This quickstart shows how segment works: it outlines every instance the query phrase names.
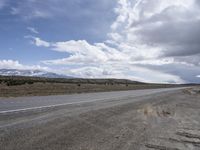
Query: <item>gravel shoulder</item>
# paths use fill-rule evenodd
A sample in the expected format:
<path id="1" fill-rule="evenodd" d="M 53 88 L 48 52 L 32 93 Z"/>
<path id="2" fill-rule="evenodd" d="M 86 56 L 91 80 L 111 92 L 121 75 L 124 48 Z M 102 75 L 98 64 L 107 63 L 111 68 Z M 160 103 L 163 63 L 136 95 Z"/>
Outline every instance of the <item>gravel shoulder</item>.
<path id="1" fill-rule="evenodd" d="M 118 100 L 112 100 L 99 101 L 88 103 L 68 105 L 57 108 L 42 109 L 35 111 L 19 112 L 8 114 L 0 114 L 0 149 L 3 150 L 40 150 L 53 150 L 57 149 L 62 150 L 153 150 L 200 150 L 200 108 L 200 88 L 195 87 L 193 88 L 165 92 L 132 98 L 130 97 L 119 98 Z"/>

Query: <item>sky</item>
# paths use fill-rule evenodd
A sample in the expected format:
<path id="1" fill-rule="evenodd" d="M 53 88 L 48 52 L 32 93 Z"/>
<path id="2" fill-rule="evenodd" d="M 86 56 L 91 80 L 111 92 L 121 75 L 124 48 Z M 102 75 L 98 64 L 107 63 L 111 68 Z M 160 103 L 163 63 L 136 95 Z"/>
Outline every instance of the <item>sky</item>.
<path id="1" fill-rule="evenodd" d="M 94 0 L 24 0 L 0 0 L 0 69 L 34 69 L 47 71 L 70 76 L 86 78 L 122 78 L 146 82 L 161 83 L 200 83 L 200 0 Z"/>

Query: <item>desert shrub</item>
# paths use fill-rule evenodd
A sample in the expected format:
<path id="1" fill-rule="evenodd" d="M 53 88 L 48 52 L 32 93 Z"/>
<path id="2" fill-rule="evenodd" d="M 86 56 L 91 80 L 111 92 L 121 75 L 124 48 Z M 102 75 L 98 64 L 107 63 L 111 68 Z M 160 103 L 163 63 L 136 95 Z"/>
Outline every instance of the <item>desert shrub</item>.
<path id="1" fill-rule="evenodd" d="M 27 84 L 34 84 L 34 82 L 32 81 L 27 81 Z"/>
<path id="2" fill-rule="evenodd" d="M 21 80 L 7 80 L 6 82 L 7 86 L 11 86 L 22 85 L 26 83 L 25 81 Z"/>

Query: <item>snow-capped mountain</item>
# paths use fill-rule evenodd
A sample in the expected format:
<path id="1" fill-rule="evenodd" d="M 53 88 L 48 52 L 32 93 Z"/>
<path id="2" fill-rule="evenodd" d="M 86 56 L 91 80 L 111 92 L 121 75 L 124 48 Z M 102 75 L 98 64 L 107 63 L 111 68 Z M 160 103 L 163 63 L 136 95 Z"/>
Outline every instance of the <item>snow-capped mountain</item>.
<path id="1" fill-rule="evenodd" d="M 0 69 L 0 75 L 5 76 L 23 76 L 38 77 L 54 78 L 71 78 L 73 77 L 58 74 L 50 72 L 43 71 L 39 70 L 26 70 L 10 69 Z"/>

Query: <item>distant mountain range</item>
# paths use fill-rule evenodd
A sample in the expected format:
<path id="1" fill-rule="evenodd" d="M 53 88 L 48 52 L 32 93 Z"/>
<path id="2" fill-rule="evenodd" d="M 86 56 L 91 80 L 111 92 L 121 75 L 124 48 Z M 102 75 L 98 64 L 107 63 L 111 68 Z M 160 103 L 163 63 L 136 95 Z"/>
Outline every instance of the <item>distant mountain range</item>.
<path id="1" fill-rule="evenodd" d="M 34 77 L 38 77 L 53 78 L 74 78 L 72 77 L 63 75 L 50 72 L 43 71 L 39 70 L 26 70 L 10 69 L 0 69 L 0 75 L 5 76 L 23 76 Z"/>

